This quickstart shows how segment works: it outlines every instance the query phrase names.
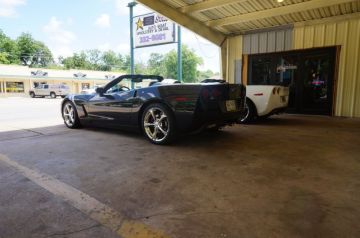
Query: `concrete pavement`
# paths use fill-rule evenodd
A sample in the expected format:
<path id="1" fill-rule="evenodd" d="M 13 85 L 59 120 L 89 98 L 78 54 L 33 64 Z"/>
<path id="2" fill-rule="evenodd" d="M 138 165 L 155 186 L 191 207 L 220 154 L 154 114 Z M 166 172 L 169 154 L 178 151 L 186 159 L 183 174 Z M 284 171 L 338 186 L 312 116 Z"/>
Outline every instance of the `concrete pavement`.
<path id="1" fill-rule="evenodd" d="M 116 233 L 102 222 L 95 219 L 52 190 L 31 179 L 2 160 L 0 164 L 0 237 L 157 237 L 129 231 L 142 225 L 171 237 L 357 237 L 360 232 L 358 222 L 360 215 L 360 121 L 356 119 L 282 115 L 254 125 L 237 125 L 215 134 L 209 133 L 181 138 L 177 143 L 171 146 L 153 146 L 139 134 L 93 128 L 70 130 L 61 125 L 13 130 L 18 124 L 13 124 L 0 133 L 0 154 L 26 168 L 51 177 L 95 199 L 115 211 L 131 223 L 128 230 Z M 49 115 L 50 120 L 59 120 Z"/>

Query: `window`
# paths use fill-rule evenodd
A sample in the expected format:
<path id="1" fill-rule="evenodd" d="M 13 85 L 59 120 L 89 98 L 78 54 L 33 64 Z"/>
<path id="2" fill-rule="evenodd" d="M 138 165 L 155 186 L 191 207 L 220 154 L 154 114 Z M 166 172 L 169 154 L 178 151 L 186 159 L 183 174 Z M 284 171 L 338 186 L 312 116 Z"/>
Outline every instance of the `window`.
<path id="1" fill-rule="evenodd" d="M 44 85 L 44 89 L 48 89 L 49 87 L 49 85 Z"/>
<path id="2" fill-rule="evenodd" d="M 270 55 L 260 55 L 250 56 L 249 61 L 249 85 L 280 85 L 287 86 L 291 85 L 294 81 L 294 75 L 297 68 L 297 60 L 296 56 L 292 55 L 280 54 L 272 54 Z"/>
<path id="3" fill-rule="evenodd" d="M 128 91 L 130 89 L 131 85 L 131 81 L 127 79 L 125 79 L 123 80 L 108 90 L 107 89 L 107 93 L 113 93 L 117 92 Z"/>
<path id="4" fill-rule="evenodd" d="M 91 88 L 90 87 L 90 84 L 88 83 L 82 83 L 82 90 L 87 89 Z"/>
<path id="5" fill-rule="evenodd" d="M 33 84 L 35 89 L 36 88 L 40 88 L 40 86 L 46 84 L 46 82 L 35 82 Z"/>
<path id="6" fill-rule="evenodd" d="M 140 89 L 145 87 L 149 87 L 150 84 L 154 82 L 157 82 L 157 80 L 153 79 L 143 79 L 142 82 L 132 82 L 132 80 L 130 79 L 125 78 L 120 82 L 119 83 L 108 90 L 107 89 L 107 93 L 111 93 L 123 91 L 127 91 L 131 89 L 133 85 L 134 90 L 135 89 Z"/>
<path id="7" fill-rule="evenodd" d="M 6 82 L 6 92 L 9 93 L 24 93 L 24 83 L 22 82 Z"/>
<path id="8" fill-rule="evenodd" d="M 267 57 L 261 57 L 257 58 L 252 59 L 252 71 L 251 84 L 256 85 L 268 85 L 272 83 L 273 79 L 272 66 L 271 68 L 272 64 L 271 58 Z"/>

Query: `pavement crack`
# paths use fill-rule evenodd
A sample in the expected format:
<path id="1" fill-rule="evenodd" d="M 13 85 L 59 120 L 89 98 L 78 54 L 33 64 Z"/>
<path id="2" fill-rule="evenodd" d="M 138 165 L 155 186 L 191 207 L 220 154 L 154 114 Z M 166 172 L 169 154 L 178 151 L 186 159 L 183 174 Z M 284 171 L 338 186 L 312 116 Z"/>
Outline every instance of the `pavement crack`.
<path id="1" fill-rule="evenodd" d="M 42 136 L 38 134 L 35 135 L 25 136 L 13 138 L 8 139 L 4 139 L 0 140 L 0 142 L 3 142 L 12 141 L 20 139 L 32 138 Z"/>
<path id="2" fill-rule="evenodd" d="M 21 130 L 22 130 L 34 133 L 40 135 L 45 135 L 45 134 L 31 129 L 21 128 Z"/>
<path id="3" fill-rule="evenodd" d="M 180 212 L 172 211 L 160 213 L 156 213 L 144 216 L 134 218 L 134 220 L 138 220 L 149 219 L 153 217 L 166 216 L 172 215 L 175 216 L 192 216 L 208 214 L 227 215 L 231 215 L 239 213 L 246 214 L 256 214 L 260 213 L 271 214 L 279 214 L 279 212 L 269 212 L 253 211 L 236 210 L 232 211 L 202 211 L 186 212 L 182 213 Z"/>
<path id="4" fill-rule="evenodd" d="M 65 236 L 70 235 L 81 232 L 92 229 L 96 227 L 100 227 L 102 225 L 98 223 L 96 224 L 91 226 L 76 230 L 72 231 L 68 231 L 59 233 L 55 233 L 45 236 L 48 237 Z"/>

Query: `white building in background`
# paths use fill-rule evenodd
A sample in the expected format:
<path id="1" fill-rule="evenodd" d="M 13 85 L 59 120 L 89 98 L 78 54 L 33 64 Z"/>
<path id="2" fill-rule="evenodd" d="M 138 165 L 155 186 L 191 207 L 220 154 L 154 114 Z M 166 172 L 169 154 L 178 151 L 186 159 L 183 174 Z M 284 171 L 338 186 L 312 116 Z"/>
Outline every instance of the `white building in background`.
<path id="1" fill-rule="evenodd" d="M 30 89 L 41 83 L 54 84 L 65 84 L 69 86 L 72 93 L 78 93 L 83 89 L 90 88 L 96 86 L 104 85 L 111 80 L 118 76 L 119 76 L 125 73 L 119 72 L 92 71 L 90 70 L 56 70 L 50 69 L 30 68 L 26 66 L 8 65 L 4 65 L 0 64 L 0 97 L 5 96 L 28 95 Z"/>

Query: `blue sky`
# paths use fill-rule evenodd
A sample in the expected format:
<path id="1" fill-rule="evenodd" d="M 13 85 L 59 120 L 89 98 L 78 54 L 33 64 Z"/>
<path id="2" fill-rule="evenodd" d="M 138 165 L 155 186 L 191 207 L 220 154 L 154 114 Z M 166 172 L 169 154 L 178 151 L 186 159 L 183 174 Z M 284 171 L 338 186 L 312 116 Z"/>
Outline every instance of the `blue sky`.
<path id="1" fill-rule="evenodd" d="M 0 28 L 8 35 L 12 38 L 15 38 L 23 32 L 28 32 L 33 35 L 35 39 L 45 42 L 56 56 L 63 55 L 67 56 L 82 50 L 97 48 L 101 50 L 106 50 L 110 49 L 125 54 L 129 54 L 129 10 L 126 6 L 129 1 L 125 0 L 53 0 L 49 1 L 41 0 L 0 0 Z M 183 28 L 183 42 L 196 51 L 196 53 L 204 59 L 204 64 L 200 69 L 210 69 L 216 72 L 220 72 L 219 65 L 219 48 L 206 40 Z M 135 50 L 135 60 L 146 62 L 151 52 L 156 52 L 165 53 L 172 49 L 176 49 L 176 44 L 171 45 L 159 46 Z M 135 7 L 135 15 L 151 12 L 151 10 L 139 5 Z"/>

